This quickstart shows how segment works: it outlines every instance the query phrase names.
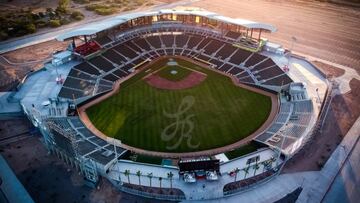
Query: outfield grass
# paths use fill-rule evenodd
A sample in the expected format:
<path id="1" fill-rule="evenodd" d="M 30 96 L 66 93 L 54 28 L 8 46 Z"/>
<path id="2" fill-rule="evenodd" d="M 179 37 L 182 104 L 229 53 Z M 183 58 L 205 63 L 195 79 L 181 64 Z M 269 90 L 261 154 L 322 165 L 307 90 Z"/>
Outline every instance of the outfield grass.
<path id="1" fill-rule="evenodd" d="M 121 158 L 134 161 L 144 163 L 160 165 L 162 164 L 162 160 L 164 160 L 160 157 L 158 157 L 143 155 L 138 154 L 130 153 L 126 156 Z"/>
<path id="2" fill-rule="evenodd" d="M 142 78 L 150 73 L 144 71 L 137 74 L 133 77 L 121 84 L 119 93 L 98 104 L 87 109 L 87 113 L 90 119 L 97 128 L 107 135 L 119 139 L 124 143 L 132 146 L 155 151 L 178 152 L 185 152 L 205 150 L 223 146 L 236 142 L 246 137 L 260 127 L 267 118 L 271 109 L 271 98 L 236 86 L 232 83 L 231 79 L 207 69 L 199 67 L 191 63 L 177 59 L 177 62 L 182 66 L 198 70 L 208 75 L 207 78 L 200 84 L 190 89 L 178 90 L 163 90 L 154 88 L 148 85 Z M 193 124 L 193 131 L 187 136 L 181 136 L 180 130 L 182 126 L 178 125 L 178 130 L 172 139 L 165 140 L 161 136 L 164 129 L 168 126 L 175 123 L 176 119 L 165 115 L 164 113 L 174 114 L 184 109 L 178 107 L 185 96 L 191 96 L 194 100 L 194 104 L 179 117 L 179 121 L 184 121 L 185 118 L 189 116 L 189 123 L 184 124 Z M 167 61 L 160 61 L 149 68 L 154 71 L 164 67 Z M 198 148 L 192 148 L 188 146 L 187 142 L 190 137 L 192 144 L 199 144 Z M 180 145 L 174 149 L 169 150 L 168 148 L 177 144 L 178 141 Z M 189 130 L 189 125 L 185 125 L 184 131 Z M 173 125 L 169 130 L 175 130 L 175 125 Z"/>
<path id="3" fill-rule="evenodd" d="M 230 160 L 237 158 L 250 153 L 255 151 L 260 148 L 259 146 L 252 142 L 248 144 L 241 147 L 225 153 L 226 157 Z"/>

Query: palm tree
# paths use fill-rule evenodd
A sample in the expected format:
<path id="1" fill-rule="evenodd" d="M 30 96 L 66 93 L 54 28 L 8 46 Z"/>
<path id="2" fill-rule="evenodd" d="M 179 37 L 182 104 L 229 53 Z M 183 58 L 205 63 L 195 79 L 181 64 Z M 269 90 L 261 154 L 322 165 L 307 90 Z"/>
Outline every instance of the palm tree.
<path id="1" fill-rule="evenodd" d="M 263 165 L 263 169 L 262 172 L 264 172 L 266 167 L 269 165 L 269 161 L 267 160 L 260 163 Z"/>
<path id="2" fill-rule="evenodd" d="M 172 181 L 174 174 L 171 172 L 170 171 L 167 175 L 167 176 L 170 180 L 170 187 L 172 190 Z"/>
<path id="3" fill-rule="evenodd" d="M 246 177 L 249 172 L 250 167 L 248 166 L 242 169 L 243 170 L 245 175 L 244 174 L 244 179 L 246 179 Z"/>
<path id="4" fill-rule="evenodd" d="M 162 185 L 161 187 L 162 177 L 159 177 L 160 189 L 161 191 Z"/>
<path id="5" fill-rule="evenodd" d="M 138 177 L 139 181 L 139 185 L 141 185 L 141 181 L 140 178 L 142 174 L 140 170 L 139 169 L 136 173 L 136 174 Z"/>
<path id="6" fill-rule="evenodd" d="M 152 187 L 152 183 L 153 173 L 151 172 L 152 173 L 148 173 L 147 176 L 149 178 L 150 182 L 150 187 Z"/>
<path id="7" fill-rule="evenodd" d="M 269 160 L 269 164 L 271 167 L 269 168 L 272 168 L 272 163 L 276 161 L 276 158 L 275 157 L 271 157 Z"/>
<path id="8" fill-rule="evenodd" d="M 130 170 L 125 170 L 124 175 L 127 176 L 128 180 L 129 185 L 130 183 L 130 177 L 129 179 L 130 174 Z"/>
<path id="9" fill-rule="evenodd" d="M 238 173 L 240 172 L 240 169 L 239 168 L 235 168 L 234 171 L 235 175 L 235 179 L 234 182 L 236 182 Z"/>
<path id="10" fill-rule="evenodd" d="M 254 171 L 254 175 L 252 176 L 255 176 L 257 168 L 258 170 L 259 168 L 259 164 L 257 162 L 256 160 L 256 162 L 253 166 Z"/>

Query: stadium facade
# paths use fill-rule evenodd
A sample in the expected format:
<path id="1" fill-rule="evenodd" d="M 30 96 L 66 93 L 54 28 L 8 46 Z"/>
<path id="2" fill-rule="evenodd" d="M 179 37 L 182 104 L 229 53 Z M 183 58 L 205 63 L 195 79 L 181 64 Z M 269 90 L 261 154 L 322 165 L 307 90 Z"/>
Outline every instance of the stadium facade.
<path id="1" fill-rule="evenodd" d="M 255 185 L 269 181 L 280 172 L 283 164 L 297 152 L 311 137 L 311 132 L 316 128 L 321 111 L 314 107 L 314 103 L 308 94 L 306 83 L 294 81 L 287 71 L 288 67 L 281 64 L 272 57 L 275 53 L 268 52 L 273 46 L 267 48 L 267 40 L 261 37 L 263 33 L 275 32 L 276 28 L 271 25 L 227 17 L 199 9 L 180 9 L 173 9 L 148 12 L 132 13 L 115 17 L 76 29 L 57 37 L 58 41 L 72 40 L 72 44 L 66 51 L 55 54 L 52 62 L 46 63 L 42 69 L 27 76 L 15 92 L 8 97 L 9 102 L 19 102 L 24 113 L 41 132 L 48 150 L 81 172 L 89 184 L 95 186 L 101 177 L 108 179 L 122 191 L 151 198 L 171 200 L 190 200 L 219 198 L 250 189 Z M 167 56 L 188 58 L 227 75 L 242 84 L 268 91 L 277 95 L 279 106 L 276 117 L 268 128 L 256 136 L 252 142 L 261 143 L 263 147 L 254 152 L 230 160 L 222 153 L 209 156 L 182 157 L 177 165 L 164 163 L 160 165 L 145 164 L 122 159 L 131 150 L 123 145 L 120 140 L 98 135 L 94 127 L 83 121 L 79 115 L 78 108 L 113 91 L 120 83 L 136 74 L 136 69 L 145 66 L 157 58 Z M 274 52 L 286 59 L 288 53 L 278 47 Z M 168 155 L 164 155 L 164 159 L 177 157 Z"/>

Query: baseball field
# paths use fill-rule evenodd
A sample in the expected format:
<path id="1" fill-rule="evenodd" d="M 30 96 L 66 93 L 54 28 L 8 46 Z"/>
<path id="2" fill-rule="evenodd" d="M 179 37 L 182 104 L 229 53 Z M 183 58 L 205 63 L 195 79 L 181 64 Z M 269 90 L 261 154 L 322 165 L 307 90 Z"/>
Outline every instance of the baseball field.
<path id="1" fill-rule="evenodd" d="M 120 84 L 120 91 L 116 94 L 100 103 L 90 107 L 86 111 L 92 123 L 101 131 L 108 136 L 118 138 L 125 144 L 135 147 L 153 151 L 170 152 L 188 152 L 205 150 L 224 146 L 238 141 L 248 136 L 262 125 L 266 120 L 271 110 L 271 101 L 270 97 L 236 86 L 230 78 L 208 69 L 180 59 L 171 61 L 167 58 L 154 63 L 149 67 L 139 72 L 129 79 Z M 171 84 L 176 87 L 177 83 L 179 88 L 170 90 L 166 88 Z M 157 86 L 152 85 L 155 79 Z"/>

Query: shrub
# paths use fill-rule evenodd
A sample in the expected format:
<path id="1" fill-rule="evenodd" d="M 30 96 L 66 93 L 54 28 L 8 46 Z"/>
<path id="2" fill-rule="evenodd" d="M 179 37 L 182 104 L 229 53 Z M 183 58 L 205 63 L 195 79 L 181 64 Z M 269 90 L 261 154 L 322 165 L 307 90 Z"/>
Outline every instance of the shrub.
<path id="1" fill-rule="evenodd" d="M 47 22 L 45 20 L 41 19 L 39 21 L 38 19 L 35 23 L 35 24 L 37 28 L 42 28 L 46 26 L 47 26 Z"/>
<path id="2" fill-rule="evenodd" d="M 76 16 L 74 19 L 78 21 L 82 20 L 83 18 L 84 20 L 84 16 Z"/>
<path id="3" fill-rule="evenodd" d="M 95 9 L 95 12 L 99 15 L 109 15 L 115 13 L 116 10 L 113 8 L 98 8 L 100 9 Z"/>
<path id="4" fill-rule="evenodd" d="M 3 31 L 0 31 L 0 41 L 2 41 L 8 39 L 8 37 L 9 37 L 7 33 Z"/>
<path id="5" fill-rule="evenodd" d="M 317 161 L 317 165 L 319 169 L 322 169 L 324 165 L 324 162 L 322 161 Z"/>
<path id="6" fill-rule="evenodd" d="M 50 13 L 54 11 L 53 10 L 52 8 L 46 8 L 46 13 Z"/>
<path id="7" fill-rule="evenodd" d="M 101 6 L 102 5 L 95 4 L 91 4 L 93 5 L 87 5 L 85 8 L 86 10 L 93 11 Z"/>
<path id="8" fill-rule="evenodd" d="M 63 25 L 69 24 L 71 21 L 70 20 L 66 18 L 62 18 L 60 21 L 60 24 Z"/>
<path id="9" fill-rule="evenodd" d="M 86 9 L 92 11 L 93 11 L 99 15 L 108 15 L 112 14 L 116 12 L 116 9 L 110 6 L 98 4 L 94 4 L 86 6 Z"/>
<path id="10" fill-rule="evenodd" d="M 85 4 L 90 3 L 90 0 L 74 0 L 72 1 L 78 4 Z"/>
<path id="11" fill-rule="evenodd" d="M 84 18 L 84 14 L 83 14 L 79 11 L 73 11 L 71 15 L 71 18 L 80 21 L 78 20 L 82 20 Z"/>
<path id="12" fill-rule="evenodd" d="M 27 24 L 25 26 L 25 30 L 26 28 L 27 33 L 35 33 L 36 31 L 36 26 L 32 23 Z"/>
<path id="13" fill-rule="evenodd" d="M 61 24 L 59 20 L 50 20 L 49 25 L 52 27 L 57 27 L 61 26 Z"/>
<path id="14" fill-rule="evenodd" d="M 70 0 L 59 0 L 58 4 L 58 8 L 57 6 L 56 10 L 61 13 L 66 13 L 70 2 Z"/>

